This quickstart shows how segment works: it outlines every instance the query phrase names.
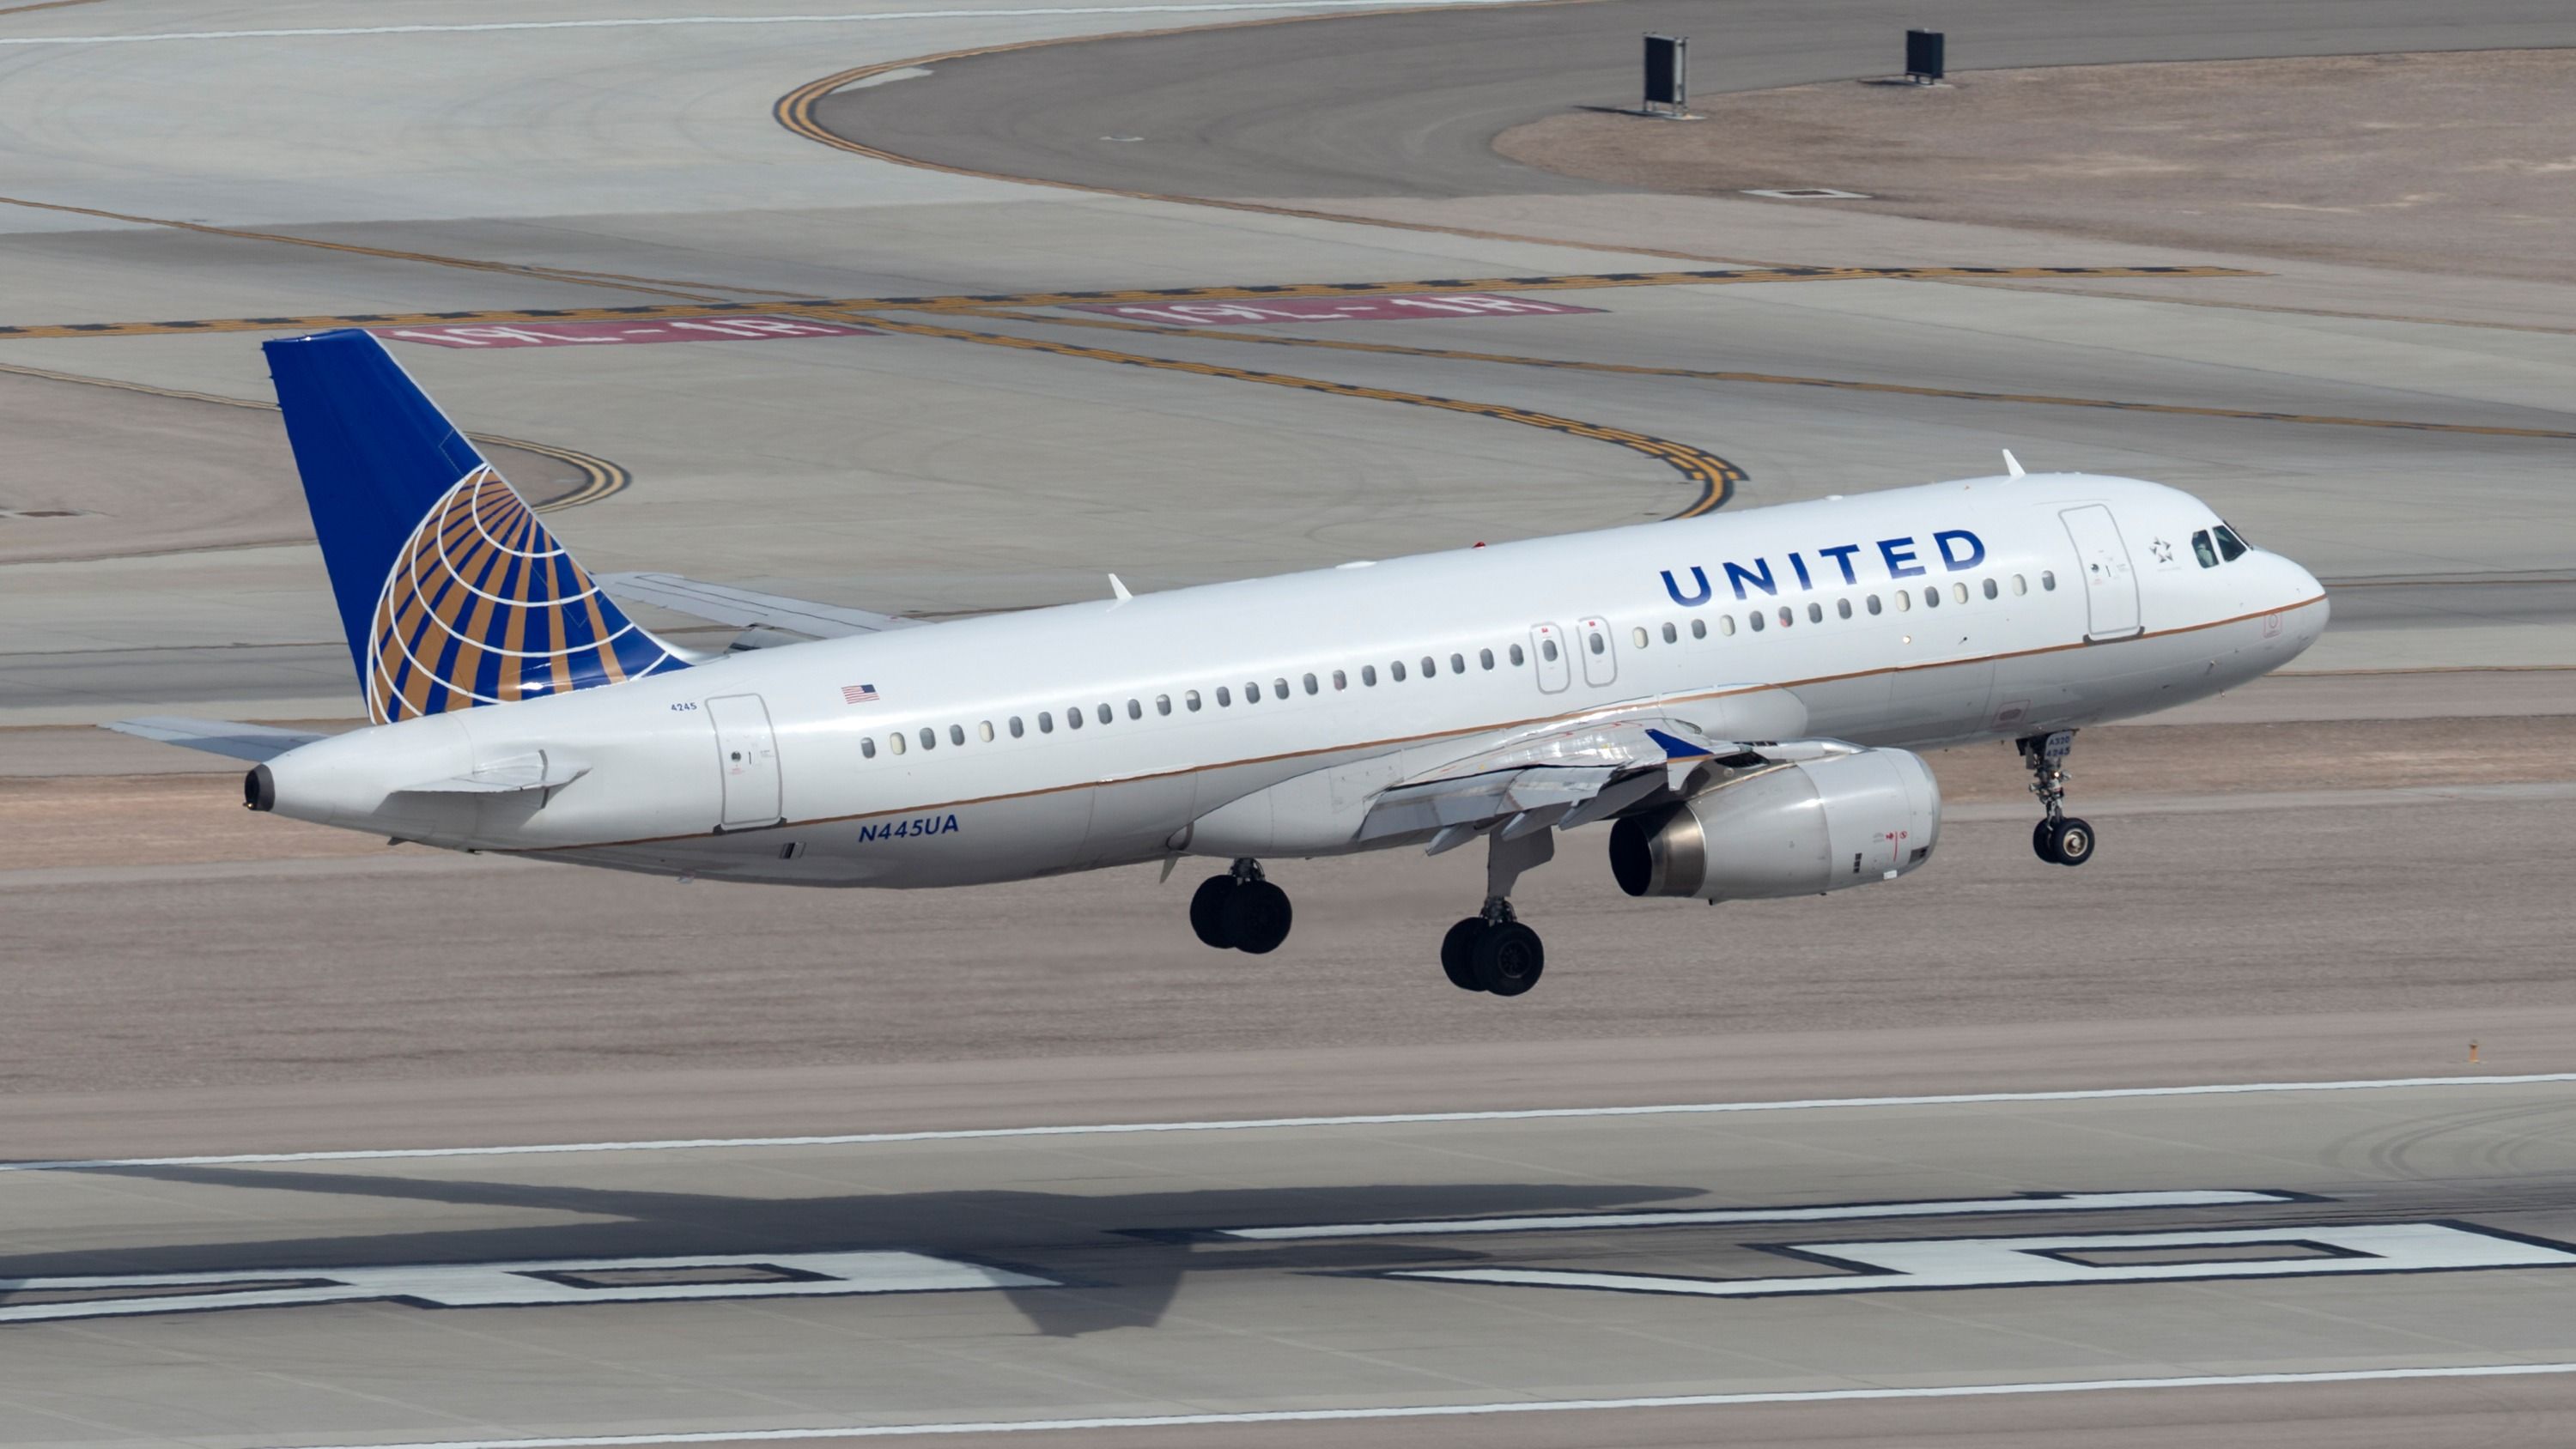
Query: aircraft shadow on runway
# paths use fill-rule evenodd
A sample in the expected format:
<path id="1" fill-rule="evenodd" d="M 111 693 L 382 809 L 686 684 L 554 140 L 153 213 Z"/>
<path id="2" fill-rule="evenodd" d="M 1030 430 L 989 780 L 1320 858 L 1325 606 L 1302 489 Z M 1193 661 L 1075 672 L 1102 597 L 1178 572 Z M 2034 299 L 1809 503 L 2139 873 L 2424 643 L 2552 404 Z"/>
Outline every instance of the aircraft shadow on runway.
<path id="1" fill-rule="evenodd" d="M 1045 1277 L 1059 1286 L 997 1289 L 1045 1336 L 1070 1336 L 1159 1323 L 1187 1274 L 1214 1271 L 1343 1272 L 1484 1262 L 1486 1253 L 1399 1241 L 1239 1242 L 1210 1238 L 1208 1229 L 1315 1221 L 1398 1222 L 1461 1217 L 1595 1211 L 1703 1195 L 1697 1187 L 1614 1184 L 1474 1184 L 1311 1186 L 1089 1195 L 973 1190 L 786 1198 L 258 1169 L 157 1165 L 86 1168 L 80 1171 L 176 1183 L 583 1214 L 601 1221 L 210 1244 L 195 1243 L 0 1257 L 0 1278 L 374 1268 L 578 1259 L 634 1259 L 897 1250 Z"/>

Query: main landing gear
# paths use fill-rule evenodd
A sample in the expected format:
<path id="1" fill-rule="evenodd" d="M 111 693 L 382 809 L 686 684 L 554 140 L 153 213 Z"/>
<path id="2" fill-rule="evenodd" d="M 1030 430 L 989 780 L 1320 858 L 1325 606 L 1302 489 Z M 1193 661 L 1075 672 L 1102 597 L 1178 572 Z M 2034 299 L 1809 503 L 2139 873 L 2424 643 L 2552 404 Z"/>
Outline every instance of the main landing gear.
<path id="1" fill-rule="evenodd" d="M 1439 955 L 1449 982 L 1463 989 L 1508 997 L 1525 993 L 1536 984 L 1544 970 L 1545 952 L 1537 932 L 1517 921 L 1507 896 L 1521 874 L 1553 857 L 1554 833 L 1547 829 L 1509 840 L 1499 828 L 1489 836 L 1488 893 L 1481 912 L 1454 924 L 1444 937 Z"/>
<path id="2" fill-rule="evenodd" d="M 2063 763 L 2071 752 L 2074 730 L 2018 739 L 2017 748 L 2024 763 L 2035 778 L 2030 788 L 2043 804 L 2046 816 L 2035 825 L 2032 838 L 2034 853 L 2043 861 L 2069 866 L 2080 866 L 2092 857 L 2097 837 L 2088 822 L 2064 815 L 2063 800 L 2068 777 Z"/>
<path id="3" fill-rule="evenodd" d="M 1252 954 L 1265 954 L 1277 949 L 1290 933 L 1293 916 L 1290 900 L 1282 889 L 1266 880 L 1257 861 L 1248 858 L 1235 860 L 1228 874 L 1208 878 L 1195 892 L 1189 910 L 1191 924 L 1200 941 L 1216 949 L 1236 949 Z"/>

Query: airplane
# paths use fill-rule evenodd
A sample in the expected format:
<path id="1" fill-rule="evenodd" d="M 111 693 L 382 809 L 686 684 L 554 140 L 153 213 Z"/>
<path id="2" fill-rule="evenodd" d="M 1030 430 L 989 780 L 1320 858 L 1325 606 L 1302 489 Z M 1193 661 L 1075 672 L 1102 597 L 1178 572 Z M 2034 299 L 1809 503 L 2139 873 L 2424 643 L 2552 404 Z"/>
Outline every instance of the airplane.
<path id="1" fill-rule="evenodd" d="M 1821 894 L 1905 876 L 1931 858 L 1941 828 L 1940 790 L 1920 750 L 1984 741 L 2013 741 L 2041 805 L 2031 842 L 2041 861 L 2076 867 L 2094 856 L 2095 830 L 2063 808 L 2076 730 L 2237 687 L 2297 657 L 2327 625 L 2325 591 L 2298 563 L 2253 545 L 2189 493 L 2135 478 L 2030 473 L 2005 452 L 2006 474 L 1136 595 L 1111 574 L 1107 599 L 930 623 L 657 574 L 591 575 L 370 334 L 344 329 L 263 344 L 371 723 L 333 736 L 218 721 L 148 718 L 107 727 L 250 761 L 248 808 L 424 845 L 704 880 L 904 888 L 990 883 L 1192 857 L 1226 862 L 1190 898 L 1189 923 L 1205 945 L 1263 955 L 1289 937 L 1293 907 L 1263 863 L 1375 850 L 1487 847 L 1484 902 L 1442 938 L 1443 972 L 1456 987 L 1509 998 L 1544 972 L 1545 946 L 1509 898 L 1566 832 L 1602 824 L 1613 881 L 1630 896 L 1727 900 Z M 687 650 L 634 623 L 620 595 L 747 630 L 725 651 Z"/>

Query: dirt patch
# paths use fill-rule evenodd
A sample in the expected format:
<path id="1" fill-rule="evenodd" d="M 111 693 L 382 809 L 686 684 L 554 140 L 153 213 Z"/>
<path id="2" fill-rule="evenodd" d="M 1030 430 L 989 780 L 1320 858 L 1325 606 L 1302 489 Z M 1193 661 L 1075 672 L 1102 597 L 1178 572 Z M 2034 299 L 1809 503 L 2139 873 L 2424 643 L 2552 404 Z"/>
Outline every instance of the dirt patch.
<path id="1" fill-rule="evenodd" d="M 0 564 L 119 557 L 172 551 L 306 541 L 313 536 L 282 421 L 272 409 L 158 394 L 58 378 L 0 372 L 0 435 L 10 439 L 10 467 L 0 471 Z M 542 505 L 589 485 L 589 476 L 569 461 L 515 448 L 486 446 L 486 453 L 531 502 Z"/>
<path id="2" fill-rule="evenodd" d="M 2045 68 L 1966 73 L 1947 89 L 1847 82 L 1711 97 L 1697 107 L 1707 120 L 1681 125 L 1598 112 L 1561 115 L 1505 132 L 1495 146 L 1506 158 L 1560 173 L 1666 191 L 1735 197 L 1754 189 L 1821 187 L 1863 193 L 1872 199 L 1777 203 L 2049 230 L 2133 242 L 2556 282 L 2576 282 L 2576 106 L 2576 49 Z"/>

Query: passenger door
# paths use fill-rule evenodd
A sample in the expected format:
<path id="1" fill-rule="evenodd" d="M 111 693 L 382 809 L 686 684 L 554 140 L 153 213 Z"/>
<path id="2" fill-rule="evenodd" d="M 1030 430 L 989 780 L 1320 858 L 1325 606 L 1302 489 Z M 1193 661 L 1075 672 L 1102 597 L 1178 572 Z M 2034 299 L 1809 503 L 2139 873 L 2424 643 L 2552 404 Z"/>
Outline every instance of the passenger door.
<path id="1" fill-rule="evenodd" d="M 721 830 L 749 829 L 778 824 L 783 817 L 781 781 L 775 739 L 764 701 L 758 695 L 737 695 L 707 699 L 706 712 L 714 730 L 722 783 Z"/>
<path id="2" fill-rule="evenodd" d="M 1615 643 L 1605 619 L 1589 617 L 1578 622 L 1578 643 L 1587 684 L 1596 687 L 1608 686 L 1616 681 Z"/>
<path id="3" fill-rule="evenodd" d="M 1562 692 L 1569 687 L 1571 680 L 1571 662 L 1567 653 L 1569 646 L 1564 632 L 1559 626 L 1543 623 L 1531 627 L 1531 650 L 1538 688 L 1544 693 Z"/>
<path id="4" fill-rule="evenodd" d="M 2088 639 L 2117 638 L 2141 632 L 2138 590 L 2128 551 L 2109 507 L 2097 504 L 2064 510 L 2061 515 L 2078 553 L 2089 611 Z"/>

